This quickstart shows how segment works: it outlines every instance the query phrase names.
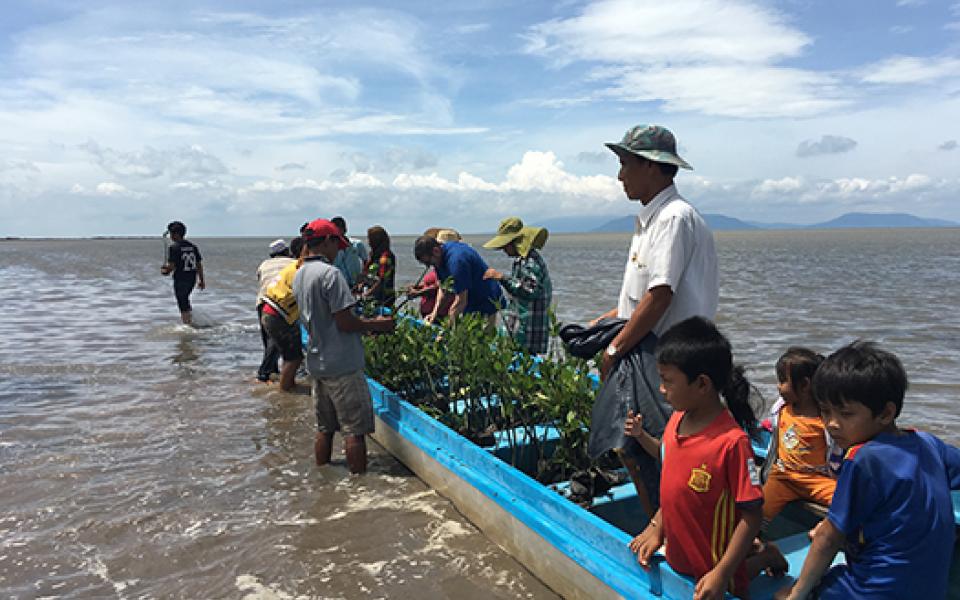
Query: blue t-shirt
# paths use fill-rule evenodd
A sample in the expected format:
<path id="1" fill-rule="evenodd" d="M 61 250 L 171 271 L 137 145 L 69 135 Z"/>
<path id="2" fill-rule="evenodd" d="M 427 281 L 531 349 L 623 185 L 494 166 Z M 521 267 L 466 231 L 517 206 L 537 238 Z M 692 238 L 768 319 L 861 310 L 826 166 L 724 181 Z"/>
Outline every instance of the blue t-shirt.
<path id="1" fill-rule="evenodd" d="M 846 565 L 836 566 L 825 579 L 820 599 L 880 598 L 942 598 L 946 596 L 955 532 L 951 490 L 960 488 L 960 451 L 927 433 L 904 431 L 901 435 L 883 433 L 849 452 L 843 464 L 827 518 L 847 537 Z"/>
<path id="2" fill-rule="evenodd" d="M 468 290 L 467 305 L 463 313 L 480 313 L 486 315 L 494 314 L 504 303 L 500 286 L 495 280 L 484 280 L 483 275 L 489 267 L 475 249 L 464 243 L 451 241 L 442 245 L 443 264 L 436 268 L 440 283 L 453 276 L 453 293 L 457 294 Z"/>

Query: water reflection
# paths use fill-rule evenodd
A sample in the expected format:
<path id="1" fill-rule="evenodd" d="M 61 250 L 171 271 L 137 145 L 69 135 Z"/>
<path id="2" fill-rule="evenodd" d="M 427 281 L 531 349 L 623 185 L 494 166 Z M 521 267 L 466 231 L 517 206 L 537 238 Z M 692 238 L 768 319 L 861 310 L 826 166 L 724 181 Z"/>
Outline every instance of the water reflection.
<path id="1" fill-rule="evenodd" d="M 169 358 L 170 362 L 175 365 L 187 365 L 195 362 L 199 359 L 200 355 L 196 349 L 194 340 L 189 337 L 181 337 L 176 344 L 176 353 Z"/>

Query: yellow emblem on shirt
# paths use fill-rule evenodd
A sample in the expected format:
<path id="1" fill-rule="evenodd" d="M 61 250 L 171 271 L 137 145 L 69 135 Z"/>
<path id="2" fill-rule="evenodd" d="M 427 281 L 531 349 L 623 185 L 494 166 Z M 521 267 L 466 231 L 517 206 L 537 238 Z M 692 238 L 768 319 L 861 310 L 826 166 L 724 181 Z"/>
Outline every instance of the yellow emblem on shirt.
<path id="1" fill-rule="evenodd" d="M 712 476 L 706 468 L 706 464 L 702 464 L 701 467 L 694 467 L 691 471 L 690 477 L 688 483 L 689 487 L 696 492 L 703 493 L 710 491 L 710 484 Z"/>

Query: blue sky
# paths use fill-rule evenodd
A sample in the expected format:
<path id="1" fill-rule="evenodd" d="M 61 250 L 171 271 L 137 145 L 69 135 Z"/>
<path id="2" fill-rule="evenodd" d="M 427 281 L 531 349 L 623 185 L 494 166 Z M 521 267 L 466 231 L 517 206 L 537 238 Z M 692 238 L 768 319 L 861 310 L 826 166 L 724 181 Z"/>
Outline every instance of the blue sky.
<path id="1" fill-rule="evenodd" d="M 407 2 L 92 2 L 35 0 L 3 3 L 0 30 L 0 236 L 156 235 L 170 219 L 184 220 L 193 235 L 290 235 L 304 220 L 341 213 L 356 232 L 376 222 L 397 233 L 417 232 L 430 225 L 452 226 L 466 232 L 492 231 L 502 217 L 517 214 L 529 222 L 561 216 L 630 214 L 635 211 L 616 180 L 617 160 L 603 146 L 637 123 L 660 123 L 672 129 L 694 171 L 678 176 L 679 189 L 702 211 L 758 221 L 812 223 L 852 211 L 901 212 L 960 221 L 960 0 L 709 0 L 558 2 L 475 0 L 469 3 Z"/>

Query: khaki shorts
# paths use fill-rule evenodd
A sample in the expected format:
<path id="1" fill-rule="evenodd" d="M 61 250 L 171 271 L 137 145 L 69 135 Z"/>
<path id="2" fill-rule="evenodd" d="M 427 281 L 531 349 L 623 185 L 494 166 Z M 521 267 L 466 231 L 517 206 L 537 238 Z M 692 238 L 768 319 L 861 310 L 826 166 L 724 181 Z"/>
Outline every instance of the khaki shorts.
<path id="1" fill-rule="evenodd" d="M 316 403 L 316 412 L 318 432 L 341 432 L 348 435 L 362 435 L 374 432 L 374 417 L 371 397 L 365 376 L 361 370 L 343 376 L 315 378 L 313 382 L 313 393 Z"/>

